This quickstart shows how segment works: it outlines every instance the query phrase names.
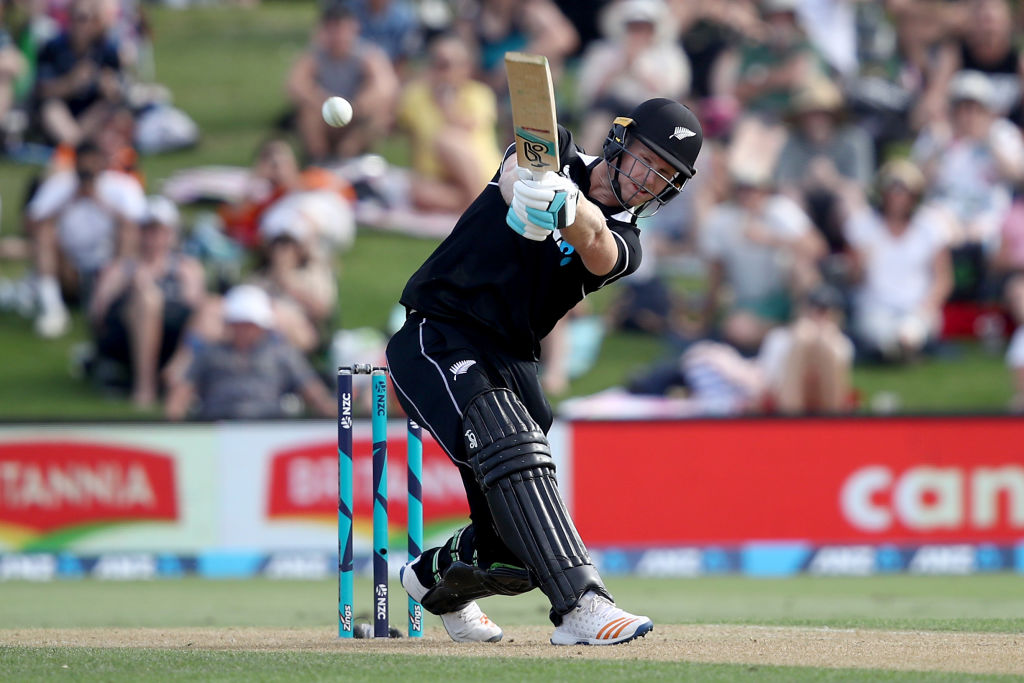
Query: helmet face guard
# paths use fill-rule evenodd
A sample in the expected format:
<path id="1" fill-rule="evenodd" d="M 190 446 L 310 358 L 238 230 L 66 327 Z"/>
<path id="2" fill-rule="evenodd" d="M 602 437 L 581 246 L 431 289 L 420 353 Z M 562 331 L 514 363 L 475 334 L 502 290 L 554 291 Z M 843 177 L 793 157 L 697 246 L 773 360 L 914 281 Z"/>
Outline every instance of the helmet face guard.
<path id="1" fill-rule="evenodd" d="M 608 166 L 608 178 L 611 191 L 622 207 L 637 217 L 651 216 L 678 194 L 687 181 L 696 174 L 694 163 L 702 143 L 703 136 L 699 122 L 689 109 L 675 101 L 656 97 L 638 106 L 629 117 L 616 117 L 604 145 L 603 157 Z M 640 143 L 675 170 L 671 177 L 657 170 L 629 149 L 635 141 Z M 623 177 L 638 189 L 623 196 Z M 649 197 L 644 201 L 635 203 L 639 197 Z"/>

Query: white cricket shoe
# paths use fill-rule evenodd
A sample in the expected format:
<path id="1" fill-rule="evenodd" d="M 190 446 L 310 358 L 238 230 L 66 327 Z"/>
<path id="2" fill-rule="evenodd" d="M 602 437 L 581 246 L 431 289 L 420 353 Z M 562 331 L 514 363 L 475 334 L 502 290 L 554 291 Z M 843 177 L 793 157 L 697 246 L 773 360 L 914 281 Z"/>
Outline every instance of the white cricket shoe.
<path id="1" fill-rule="evenodd" d="M 593 591 L 587 591 L 582 597 L 573 611 L 563 616 L 561 624 L 555 628 L 550 641 L 553 645 L 611 645 L 626 642 L 645 635 L 653 629 L 653 623 L 647 616 L 637 616 L 620 609 L 609 599 Z"/>
<path id="2" fill-rule="evenodd" d="M 502 629 L 487 617 L 475 601 L 471 601 L 460 610 L 439 615 L 446 630 L 454 642 L 499 642 L 503 635 Z M 400 571 L 400 580 L 407 593 L 420 603 L 429 589 L 421 584 L 416 573 L 410 566 L 418 560 L 414 560 L 404 564 Z"/>

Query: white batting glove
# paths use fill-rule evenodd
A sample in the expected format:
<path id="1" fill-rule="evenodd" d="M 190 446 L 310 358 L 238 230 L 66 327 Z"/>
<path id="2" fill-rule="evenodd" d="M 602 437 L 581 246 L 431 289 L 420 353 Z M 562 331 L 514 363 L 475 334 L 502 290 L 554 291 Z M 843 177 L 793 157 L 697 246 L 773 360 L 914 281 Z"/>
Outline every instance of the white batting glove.
<path id="1" fill-rule="evenodd" d="M 522 236 L 528 239 L 536 241 L 542 241 L 552 234 L 552 230 L 538 226 L 528 220 L 523 218 L 526 215 L 525 208 L 521 206 L 517 207 L 514 204 L 509 206 L 506 217 L 506 222 L 509 227 Z"/>
<path id="2" fill-rule="evenodd" d="M 550 230 L 562 229 L 575 222 L 576 210 L 579 198 L 579 189 L 570 179 L 552 172 L 545 173 L 540 179 L 534 179 L 528 169 L 518 169 L 519 178 L 513 186 L 513 206 L 522 219 L 519 209 L 525 212 L 525 218 L 536 226 Z"/>

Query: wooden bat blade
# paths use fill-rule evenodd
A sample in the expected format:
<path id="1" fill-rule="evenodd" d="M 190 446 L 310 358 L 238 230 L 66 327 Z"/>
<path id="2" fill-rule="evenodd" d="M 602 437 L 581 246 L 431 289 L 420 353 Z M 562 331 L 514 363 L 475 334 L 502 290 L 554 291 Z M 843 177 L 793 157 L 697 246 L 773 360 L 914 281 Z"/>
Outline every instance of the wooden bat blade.
<path id="1" fill-rule="evenodd" d="M 537 176 L 548 171 L 556 172 L 560 170 L 558 150 L 558 132 L 553 84 L 547 58 L 542 56 L 515 52 L 508 52 L 505 57 L 516 145 L 517 162 L 520 167 L 529 169 Z"/>

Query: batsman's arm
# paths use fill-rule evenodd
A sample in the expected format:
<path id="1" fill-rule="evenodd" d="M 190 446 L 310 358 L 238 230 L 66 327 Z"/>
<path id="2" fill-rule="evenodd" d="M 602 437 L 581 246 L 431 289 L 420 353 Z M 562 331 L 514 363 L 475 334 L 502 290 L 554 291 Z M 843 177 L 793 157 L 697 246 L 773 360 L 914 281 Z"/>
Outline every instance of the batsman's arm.
<path id="1" fill-rule="evenodd" d="M 619 246 L 601 210 L 581 193 L 577 206 L 575 222 L 561 231 L 562 237 L 575 248 L 588 271 L 597 276 L 603 276 L 609 274 L 619 259 Z"/>

